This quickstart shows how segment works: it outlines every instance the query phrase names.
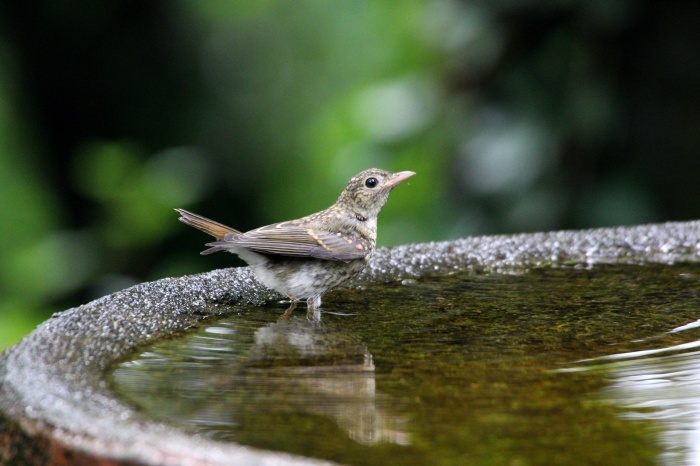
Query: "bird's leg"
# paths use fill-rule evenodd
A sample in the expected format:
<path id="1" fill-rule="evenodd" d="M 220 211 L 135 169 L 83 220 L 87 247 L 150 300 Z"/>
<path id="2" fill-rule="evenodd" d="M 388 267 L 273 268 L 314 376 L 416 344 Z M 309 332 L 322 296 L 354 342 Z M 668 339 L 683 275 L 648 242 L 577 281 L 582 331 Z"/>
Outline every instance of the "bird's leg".
<path id="1" fill-rule="evenodd" d="M 287 320 L 291 315 L 296 306 L 298 299 L 292 296 L 287 296 L 290 298 L 291 302 L 289 307 L 284 313 L 278 320 Z"/>
<path id="2" fill-rule="evenodd" d="M 315 311 L 320 308 L 321 304 L 321 296 L 319 293 L 318 295 L 314 295 L 310 296 L 307 300 L 307 306 L 310 312 L 311 311 Z"/>
<path id="3" fill-rule="evenodd" d="M 315 295 L 310 296 L 307 300 L 307 319 L 317 322 L 320 321 L 320 316 L 321 294 Z"/>

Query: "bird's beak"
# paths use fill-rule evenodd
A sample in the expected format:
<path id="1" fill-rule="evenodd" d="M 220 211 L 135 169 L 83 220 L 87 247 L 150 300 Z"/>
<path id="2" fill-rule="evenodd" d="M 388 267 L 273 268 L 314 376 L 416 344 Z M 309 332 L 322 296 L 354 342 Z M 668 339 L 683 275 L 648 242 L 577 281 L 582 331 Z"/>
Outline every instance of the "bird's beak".
<path id="1" fill-rule="evenodd" d="M 392 188 L 401 182 L 409 178 L 415 174 L 415 172 L 409 171 L 404 171 L 393 174 L 391 178 L 384 184 L 383 189 L 390 189 Z"/>

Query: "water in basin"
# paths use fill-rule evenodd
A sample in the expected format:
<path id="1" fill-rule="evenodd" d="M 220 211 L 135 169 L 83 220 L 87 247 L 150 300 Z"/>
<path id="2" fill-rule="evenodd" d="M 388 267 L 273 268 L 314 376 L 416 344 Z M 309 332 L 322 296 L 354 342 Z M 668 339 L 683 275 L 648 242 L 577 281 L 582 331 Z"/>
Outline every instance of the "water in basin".
<path id="1" fill-rule="evenodd" d="M 192 331 L 145 348 L 114 367 L 109 379 L 119 395 L 150 418 L 177 426 L 196 435 L 357 465 L 568 464 L 700 464 L 700 264 L 667 266 L 601 265 L 590 268 L 542 268 L 512 275 L 457 275 L 333 292 L 325 296 L 321 322 L 308 321 L 302 309 L 287 321 L 277 321 L 287 304 L 273 303 L 266 307 L 234 307 L 226 317 L 205 321 Z"/>

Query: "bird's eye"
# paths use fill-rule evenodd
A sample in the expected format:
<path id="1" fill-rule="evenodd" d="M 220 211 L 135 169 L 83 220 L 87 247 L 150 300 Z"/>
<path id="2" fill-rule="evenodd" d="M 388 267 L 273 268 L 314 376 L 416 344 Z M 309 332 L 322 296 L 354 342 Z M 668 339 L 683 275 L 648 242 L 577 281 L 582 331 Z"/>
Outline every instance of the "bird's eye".
<path id="1" fill-rule="evenodd" d="M 365 181 L 365 185 L 369 188 L 373 188 L 377 186 L 378 184 L 378 180 L 372 176 Z"/>

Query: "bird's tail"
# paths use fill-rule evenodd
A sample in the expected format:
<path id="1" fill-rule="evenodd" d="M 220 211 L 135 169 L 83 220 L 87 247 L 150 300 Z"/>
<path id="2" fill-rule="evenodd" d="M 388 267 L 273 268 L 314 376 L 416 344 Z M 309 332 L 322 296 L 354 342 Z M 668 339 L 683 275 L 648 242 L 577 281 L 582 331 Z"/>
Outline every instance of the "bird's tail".
<path id="1" fill-rule="evenodd" d="M 202 231 L 220 240 L 230 233 L 236 234 L 240 234 L 239 231 L 222 224 L 201 216 L 182 209 L 174 209 L 181 215 L 179 220 L 186 224 Z"/>

